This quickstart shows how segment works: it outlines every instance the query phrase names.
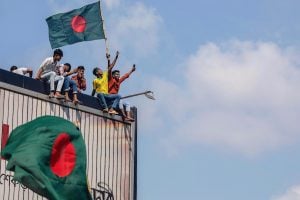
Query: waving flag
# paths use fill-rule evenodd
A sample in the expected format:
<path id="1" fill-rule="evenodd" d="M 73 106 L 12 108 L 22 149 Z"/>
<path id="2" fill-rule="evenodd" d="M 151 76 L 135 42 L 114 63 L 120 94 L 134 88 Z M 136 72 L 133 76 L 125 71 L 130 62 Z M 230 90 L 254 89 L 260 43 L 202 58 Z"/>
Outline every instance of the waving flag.
<path id="1" fill-rule="evenodd" d="M 46 20 L 48 25 L 49 31 L 49 38 L 52 49 L 59 47 L 70 44 L 73 44 L 78 42 L 94 40 L 101 39 L 105 39 L 105 34 L 103 28 L 103 22 L 101 14 L 100 5 L 100 0 L 98 2 L 86 5 L 86 6 L 64 13 L 57 14 L 49 17 Z"/>
<path id="2" fill-rule="evenodd" d="M 74 124 L 62 118 L 50 116 L 44 116 L 20 126 L 13 130 L 9 137 L 6 145 L 1 153 L 2 157 L 8 161 L 6 169 L 14 172 L 14 180 L 18 181 L 33 191 L 51 200 L 69 200 L 73 199 L 88 200 L 92 199 L 88 190 L 86 171 L 86 148 L 81 134 Z"/>

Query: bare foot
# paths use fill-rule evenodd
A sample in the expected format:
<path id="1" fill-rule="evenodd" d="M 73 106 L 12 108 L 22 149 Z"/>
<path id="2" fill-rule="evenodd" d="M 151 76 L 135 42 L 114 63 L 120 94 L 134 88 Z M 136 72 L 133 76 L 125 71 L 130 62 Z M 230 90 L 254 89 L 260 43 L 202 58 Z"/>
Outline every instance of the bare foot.
<path id="1" fill-rule="evenodd" d="M 62 96 L 60 92 L 56 91 L 54 95 L 55 98 L 60 99 L 64 99 L 65 97 L 63 95 Z"/>
<path id="2" fill-rule="evenodd" d="M 65 99 L 65 97 L 63 95 L 59 94 L 55 94 L 54 97 L 58 99 Z"/>
<path id="3" fill-rule="evenodd" d="M 77 99 L 74 99 L 73 102 L 75 105 L 80 104 L 82 103 Z"/>
<path id="4" fill-rule="evenodd" d="M 118 112 L 117 112 L 113 109 L 111 109 L 107 112 L 110 114 L 118 114 Z"/>
<path id="5" fill-rule="evenodd" d="M 49 98 L 54 98 L 54 94 L 52 93 L 50 93 L 49 96 Z"/>
<path id="6" fill-rule="evenodd" d="M 127 121 L 134 122 L 135 120 L 133 118 L 129 117 L 125 117 L 125 121 Z"/>

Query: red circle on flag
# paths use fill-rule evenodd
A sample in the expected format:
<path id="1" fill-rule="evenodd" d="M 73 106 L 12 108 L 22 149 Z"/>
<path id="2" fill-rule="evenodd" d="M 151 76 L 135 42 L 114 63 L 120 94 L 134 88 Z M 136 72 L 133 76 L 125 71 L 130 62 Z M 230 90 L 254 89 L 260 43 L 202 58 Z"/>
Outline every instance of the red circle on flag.
<path id="1" fill-rule="evenodd" d="M 86 19 L 83 17 L 79 15 L 75 16 L 74 16 L 71 21 L 71 26 L 74 31 L 80 33 L 84 32 L 86 27 Z"/>
<path id="2" fill-rule="evenodd" d="M 60 177 L 64 177 L 69 175 L 73 170 L 75 166 L 76 162 L 76 151 L 74 146 L 70 140 L 70 136 L 69 135 L 65 133 L 61 133 L 55 140 L 53 145 L 52 148 L 50 162 L 50 167 L 52 172 L 56 175 Z"/>

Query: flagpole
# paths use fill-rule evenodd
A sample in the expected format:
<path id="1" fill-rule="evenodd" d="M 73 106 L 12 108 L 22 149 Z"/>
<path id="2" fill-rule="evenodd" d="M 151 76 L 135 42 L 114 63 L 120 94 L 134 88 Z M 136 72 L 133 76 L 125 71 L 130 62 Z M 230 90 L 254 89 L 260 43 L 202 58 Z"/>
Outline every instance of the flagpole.
<path id="1" fill-rule="evenodd" d="M 100 13 L 100 17 L 102 21 L 103 25 L 103 30 L 105 38 L 105 44 L 106 50 L 106 54 L 109 54 L 109 45 L 108 40 L 106 34 L 106 30 L 104 20 L 102 13 L 101 5 L 101 1 L 99 0 Z"/>

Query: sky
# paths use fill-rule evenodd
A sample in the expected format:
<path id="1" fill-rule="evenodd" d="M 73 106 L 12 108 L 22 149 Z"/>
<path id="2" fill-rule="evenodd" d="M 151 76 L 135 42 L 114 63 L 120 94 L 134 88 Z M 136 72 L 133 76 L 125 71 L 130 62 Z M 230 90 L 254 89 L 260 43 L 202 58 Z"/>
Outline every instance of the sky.
<path id="1" fill-rule="evenodd" d="M 102 7 L 109 47 L 112 57 L 118 49 L 121 54 L 116 67 L 124 73 L 131 69 L 132 64 L 136 64 L 138 70 L 121 86 L 121 94 L 125 95 L 150 90 L 154 92 L 156 100 L 152 101 L 142 96 L 130 99 L 130 103 L 138 108 L 138 200 L 177 200 L 186 199 L 209 200 L 300 200 L 300 122 L 300 39 L 299 10 L 300 0 L 254 0 L 250 1 L 232 0 L 219 1 L 213 0 L 160 1 L 156 0 L 102 0 Z M 0 67 L 6 69 L 13 65 L 24 67 L 28 66 L 34 69 L 34 74 L 43 60 L 53 54 L 48 38 L 48 29 L 45 19 L 54 14 L 71 10 L 95 1 L 92 0 L 75 0 L 71 1 L 55 0 L 30 0 L 26 1 L 8 0 L 1 0 L 0 7 Z M 69 62 L 74 67 L 83 64 L 86 68 L 86 77 L 90 83 L 85 94 L 91 94 L 92 71 L 94 67 L 105 66 L 105 45 L 103 39 L 61 47 L 64 52 L 63 62 Z"/>

